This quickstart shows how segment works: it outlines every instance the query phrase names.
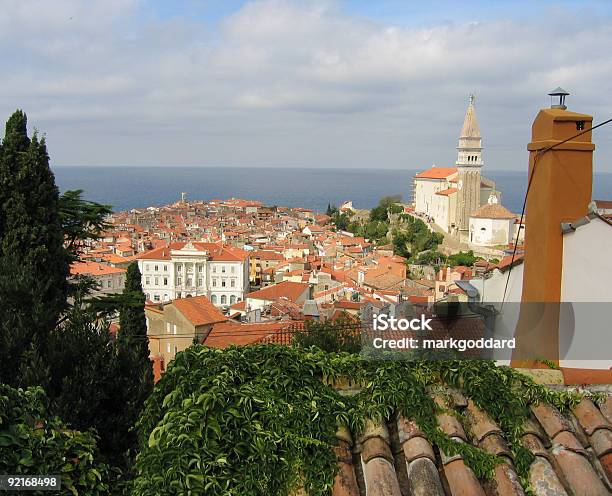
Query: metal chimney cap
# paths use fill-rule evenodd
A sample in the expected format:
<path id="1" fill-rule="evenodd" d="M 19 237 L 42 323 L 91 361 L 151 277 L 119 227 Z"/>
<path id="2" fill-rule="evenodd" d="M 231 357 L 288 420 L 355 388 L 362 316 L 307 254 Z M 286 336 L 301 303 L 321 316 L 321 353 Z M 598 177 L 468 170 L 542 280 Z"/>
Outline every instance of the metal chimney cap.
<path id="1" fill-rule="evenodd" d="M 565 104 L 565 98 L 570 94 L 559 86 L 548 94 L 551 98 L 551 109 L 559 109 L 566 110 L 567 108 Z M 558 96 L 558 103 L 553 103 L 553 98 Z"/>
<path id="2" fill-rule="evenodd" d="M 549 93 L 547 94 L 550 96 L 562 96 L 560 95 L 566 96 L 570 94 L 567 91 L 560 87 L 557 87 Z"/>

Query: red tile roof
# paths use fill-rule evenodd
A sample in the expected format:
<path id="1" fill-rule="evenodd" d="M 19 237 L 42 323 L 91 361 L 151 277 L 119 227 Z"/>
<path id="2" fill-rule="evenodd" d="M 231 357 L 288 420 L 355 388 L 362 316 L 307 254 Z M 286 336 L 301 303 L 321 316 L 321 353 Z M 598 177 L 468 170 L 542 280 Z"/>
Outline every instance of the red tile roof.
<path id="1" fill-rule="evenodd" d="M 417 174 L 415 177 L 421 179 L 443 179 L 448 177 L 458 172 L 456 167 L 444 168 L 432 167 L 432 168 Z"/>
<path id="2" fill-rule="evenodd" d="M 337 309 L 345 309 L 358 310 L 362 307 L 360 302 L 356 302 L 344 300 L 340 300 L 342 301 L 336 301 L 333 306 Z"/>
<path id="3" fill-rule="evenodd" d="M 255 259 L 266 260 L 278 260 L 280 261 L 284 260 L 284 256 L 281 254 L 273 251 L 263 250 L 258 250 L 260 251 L 255 251 L 251 253 L 251 258 Z"/>
<path id="4" fill-rule="evenodd" d="M 208 252 L 212 261 L 243 261 L 250 255 L 247 251 L 231 246 L 218 243 L 193 242 L 192 245 L 197 251 Z M 171 256 L 171 251 L 177 251 L 183 249 L 187 243 L 185 242 L 173 242 L 166 246 L 163 246 L 137 255 L 136 258 L 142 260 L 170 260 Z"/>
<path id="5" fill-rule="evenodd" d="M 97 262 L 85 261 L 80 262 L 76 262 L 71 265 L 70 270 L 71 275 L 79 275 L 98 276 L 125 273 L 127 269 L 115 267 Z"/>
<path id="6" fill-rule="evenodd" d="M 449 189 L 442 190 L 436 193 L 438 195 L 445 196 L 449 196 L 452 194 L 456 193 L 458 190 L 457 188 L 447 188 Z"/>
<path id="7" fill-rule="evenodd" d="M 233 304 L 229 307 L 233 310 L 245 310 L 246 308 L 246 301 L 243 300 Z"/>
<path id="8" fill-rule="evenodd" d="M 196 296 L 198 297 L 185 298 L 173 300 L 171 304 L 195 326 L 218 323 L 227 321 L 229 319 L 219 311 L 210 301 L 206 296 Z"/>
<path id="9" fill-rule="evenodd" d="M 230 322 L 215 324 L 213 328 L 204 341 L 205 345 L 215 348 L 225 348 L 232 345 L 246 345 L 258 342 L 270 337 L 279 332 L 290 327 L 293 323 L 284 321 L 276 321 L 272 322 L 266 322 L 245 324 Z"/>
<path id="10" fill-rule="evenodd" d="M 299 297 L 309 288 L 309 284 L 289 281 L 283 281 L 283 282 L 264 288 L 246 295 L 246 298 L 272 301 L 284 297 L 291 301 L 296 302 Z"/>
<path id="11" fill-rule="evenodd" d="M 503 257 L 499 263 L 496 268 L 502 271 L 502 272 L 512 265 L 513 266 L 523 262 L 524 258 L 524 253 L 516 253 L 514 256 L 514 262 L 512 259 L 512 255 L 508 255 Z"/>
<path id="12" fill-rule="evenodd" d="M 497 219 L 515 219 L 517 216 L 501 205 L 492 203 L 493 204 L 486 204 L 480 207 L 473 212 L 470 217 L 476 218 Z"/>

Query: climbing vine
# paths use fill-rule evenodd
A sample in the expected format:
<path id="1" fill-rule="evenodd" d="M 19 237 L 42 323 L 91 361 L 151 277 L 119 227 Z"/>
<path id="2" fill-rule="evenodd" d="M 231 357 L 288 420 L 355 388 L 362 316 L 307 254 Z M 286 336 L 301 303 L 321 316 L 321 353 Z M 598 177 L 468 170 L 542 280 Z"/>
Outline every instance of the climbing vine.
<path id="1" fill-rule="evenodd" d="M 330 494 L 336 466 L 333 450 L 338 426 L 346 425 L 355 433 L 364 427 L 366 419 L 386 420 L 398 413 L 415 421 L 430 441 L 448 455 L 461 454 L 478 478 L 491 477 L 500 459 L 468 443 L 455 442 L 437 426 L 435 413 L 446 410 L 432 399 L 431 392 L 449 385 L 465 393 L 503 429 L 514 455 L 517 472 L 526 486 L 532 454 L 521 445 L 522 427 L 529 414 L 529 405 L 544 401 L 564 410 L 580 400 L 577 394 L 550 390 L 512 369 L 483 361 L 373 361 L 357 355 L 326 353 L 315 348 L 305 350 L 286 346 L 257 345 L 218 350 L 196 345 L 177 356 L 147 402 L 138 426 L 141 448 L 137 463 L 133 495 L 206 494 L 244 495 L 273 494 L 284 495 L 302 486 L 310 496 Z M 337 380 L 348 380 L 360 386 L 354 395 L 342 395 L 329 384 Z"/>
<path id="2" fill-rule="evenodd" d="M 106 495 L 112 492 L 111 482 L 121 475 L 102 462 L 97 446 L 97 437 L 91 432 L 82 432 L 72 429 L 58 418 L 49 415 L 47 398 L 41 388 L 15 389 L 0 383 L 0 474 L 28 475 L 52 474 L 61 477 L 61 495 Z"/>

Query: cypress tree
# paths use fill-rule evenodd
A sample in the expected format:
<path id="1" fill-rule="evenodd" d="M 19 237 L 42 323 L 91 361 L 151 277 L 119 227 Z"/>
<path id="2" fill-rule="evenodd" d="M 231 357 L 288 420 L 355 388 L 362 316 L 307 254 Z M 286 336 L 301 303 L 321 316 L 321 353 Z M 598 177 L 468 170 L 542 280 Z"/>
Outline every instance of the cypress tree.
<path id="1" fill-rule="evenodd" d="M 49 166 L 49 159 L 44 138 L 40 139 L 35 132 L 31 140 L 27 134 L 27 119 L 24 113 L 18 109 L 7 122 L 4 137 L 0 149 L 0 381 L 16 385 L 23 385 L 20 378 L 25 376 L 31 378 L 37 374 L 27 374 L 28 356 L 44 357 L 49 333 L 55 326 L 66 304 L 67 282 L 69 267 L 59 213 L 59 193 Z"/>
<path id="2" fill-rule="evenodd" d="M 124 421 L 130 426 L 134 426 L 141 413 L 145 401 L 151 393 L 153 388 L 153 374 L 148 343 L 146 319 L 145 314 L 145 296 L 142 290 L 141 277 L 137 262 L 132 262 L 127 269 L 125 285 L 121 298 L 119 323 L 120 327 L 117 339 L 119 371 L 119 375 L 122 379 L 122 393 L 124 400 Z M 137 444 L 136 433 L 130 430 L 126 447 L 135 449 Z"/>

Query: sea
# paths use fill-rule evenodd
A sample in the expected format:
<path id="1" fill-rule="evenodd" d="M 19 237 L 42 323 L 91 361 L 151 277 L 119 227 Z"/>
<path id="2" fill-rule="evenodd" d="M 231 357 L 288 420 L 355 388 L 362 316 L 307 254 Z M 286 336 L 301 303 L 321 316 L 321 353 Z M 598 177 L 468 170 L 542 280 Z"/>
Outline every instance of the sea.
<path id="1" fill-rule="evenodd" d="M 171 204 L 180 199 L 181 193 L 186 192 L 188 200 L 204 200 L 238 198 L 260 201 L 267 205 L 307 208 L 324 212 L 329 204 L 338 205 L 347 200 L 352 200 L 354 207 L 366 209 L 374 207 L 383 196 L 401 195 L 404 202 L 410 201 L 412 196 L 412 178 L 420 171 L 407 169 L 271 168 L 206 167 L 169 166 L 165 167 L 101 166 L 53 166 L 53 170 L 60 191 L 82 189 L 87 200 L 111 205 L 114 211 L 118 211 Z M 501 192 L 501 203 L 512 212 L 521 213 L 527 182 L 527 172 L 488 170 L 483 174 L 496 182 L 496 189 Z M 595 173 L 592 193 L 594 199 L 612 200 L 612 173 Z"/>

